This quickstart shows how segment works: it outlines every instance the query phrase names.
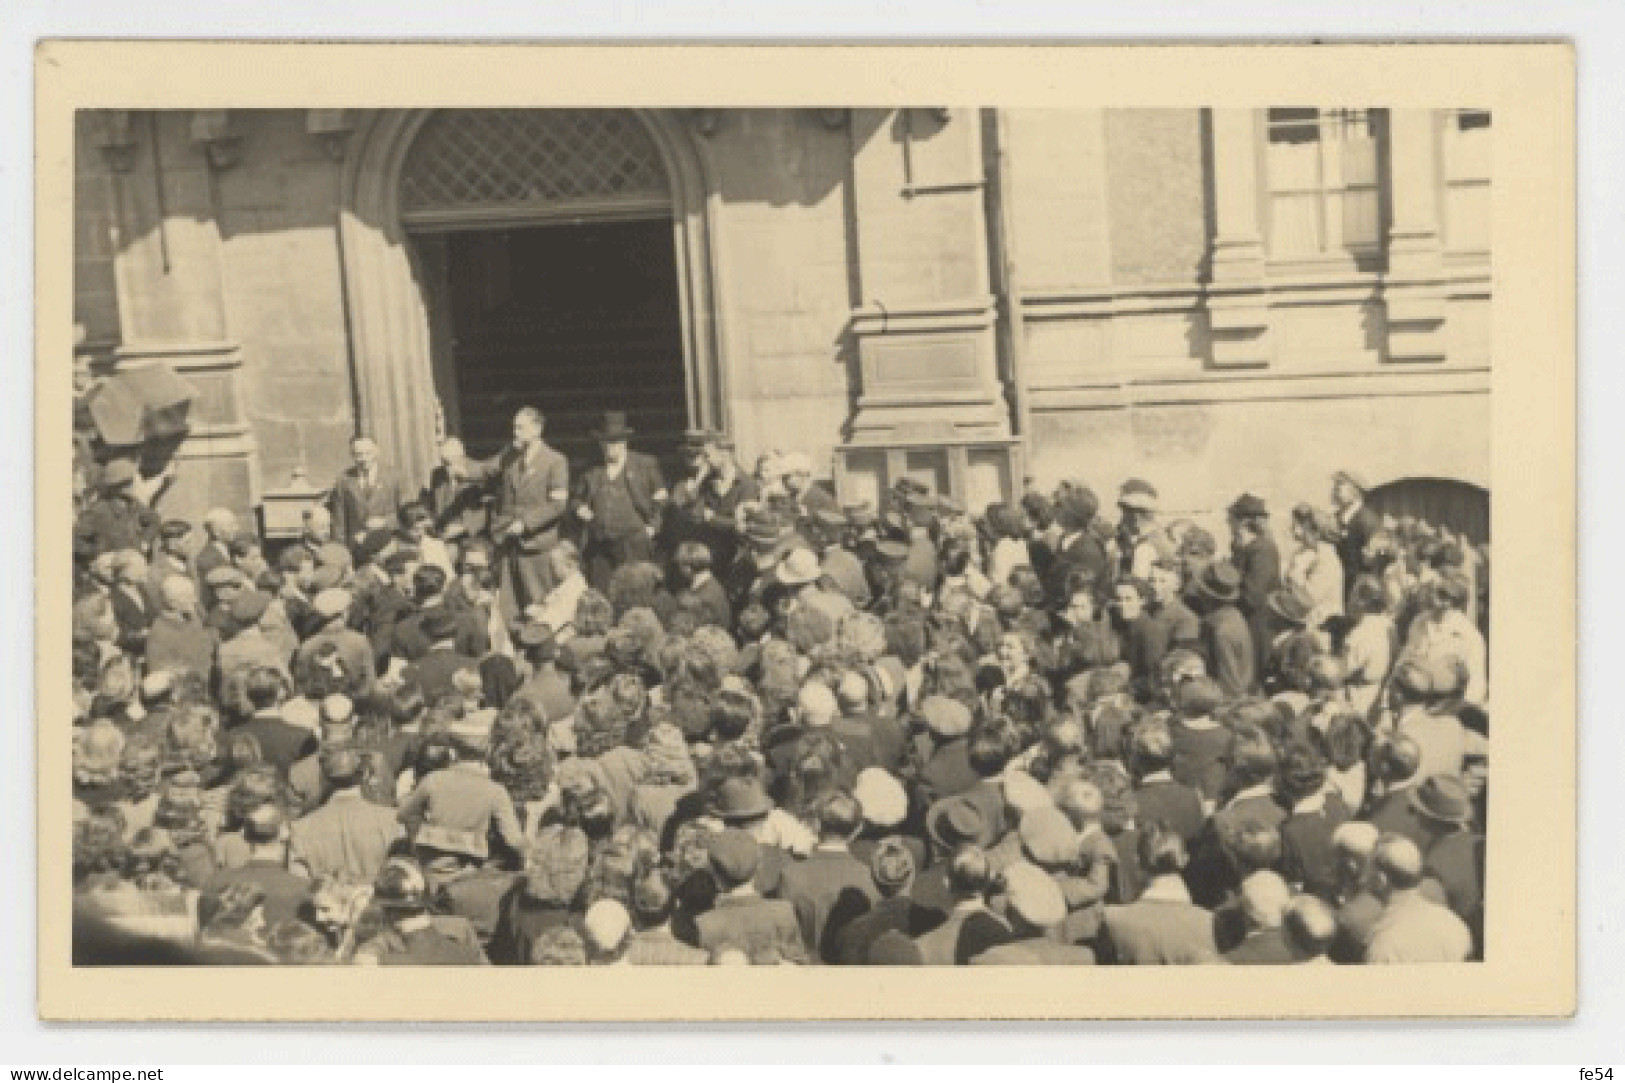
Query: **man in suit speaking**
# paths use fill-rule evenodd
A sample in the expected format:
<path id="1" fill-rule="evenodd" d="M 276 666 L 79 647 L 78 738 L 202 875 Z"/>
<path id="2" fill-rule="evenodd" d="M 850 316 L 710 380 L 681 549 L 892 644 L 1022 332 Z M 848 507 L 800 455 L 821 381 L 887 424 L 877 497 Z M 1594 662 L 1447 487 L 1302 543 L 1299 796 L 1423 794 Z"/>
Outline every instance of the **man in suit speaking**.
<path id="1" fill-rule="evenodd" d="M 490 459 L 472 462 L 465 457 L 445 465 L 455 478 L 476 481 L 498 478 L 490 527 L 492 538 L 499 548 L 500 602 L 504 618 L 510 622 L 526 607 L 543 601 L 554 584 L 549 554 L 559 537 L 558 525 L 569 503 L 569 470 L 566 458 L 543 441 L 544 418 L 539 410 L 528 405 L 515 413 L 512 444 Z"/>

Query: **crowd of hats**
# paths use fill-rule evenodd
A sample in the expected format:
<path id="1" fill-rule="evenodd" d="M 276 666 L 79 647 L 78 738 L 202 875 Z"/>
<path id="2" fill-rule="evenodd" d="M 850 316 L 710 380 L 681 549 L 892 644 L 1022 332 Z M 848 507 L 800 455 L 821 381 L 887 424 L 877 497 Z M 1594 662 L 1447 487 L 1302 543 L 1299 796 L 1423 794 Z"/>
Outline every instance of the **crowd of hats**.
<path id="1" fill-rule="evenodd" d="M 271 554 L 252 531 L 152 520 L 141 544 L 99 550 L 76 531 L 73 763 L 75 877 L 83 904 L 132 936 L 175 938 L 182 922 L 154 920 L 175 899 L 189 899 L 190 946 L 229 941 L 256 962 L 329 963 L 411 928 L 414 915 L 464 922 L 492 961 L 573 964 L 637 960 L 642 952 L 717 964 L 941 961 L 933 931 L 985 912 L 987 947 L 1017 946 L 1005 959 L 1112 960 L 1102 908 L 1131 906 L 1158 876 L 1175 876 L 1220 929 L 1242 915 L 1257 928 L 1292 914 L 1293 954 L 1323 957 L 1370 894 L 1367 879 L 1330 879 L 1309 866 L 1326 854 L 1370 856 L 1396 834 L 1415 843 L 1418 881 L 1434 874 L 1436 844 L 1483 830 L 1485 706 L 1464 703 L 1471 667 L 1448 652 L 1406 649 L 1407 628 L 1424 607 L 1483 605 L 1486 558 L 1460 536 L 1412 518 L 1385 522 L 1353 594 L 1372 593 L 1401 648 L 1370 710 L 1348 699 L 1343 641 L 1301 582 L 1274 581 L 1249 619 L 1302 650 L 1265 656 L 1256 688 L 1227 694 L 1202 635 L 1140 656 L 1148 615 L 1124 613 L 1114 588 L 1155 595 L 1130 573 L 1145 542 L 1196 616 L 1241 605 L 1250 583 L 1224 544 L 1188 520 L 1162 525 L 1157 486 L 1132 478 L 1116 490 L 1116 520 L 1081 481 L 977 510 L 906 476 L 871 503 L 806 502 L 776 483 L 814 473 L 809 456 L 791 451 L 758 464 L 764 493 L 711 533 L 661 538 L 663 562 L 631 562 L 582 596 L 568 624 L 549 623 L 540 604 L 503 619 L 489 539 L 456 538 L 447 549 L 462 608 L 402 596 L 416 646 L 371 622 L 382 591 L 410 581 L 427 556 L 406 528 L 372 525 L 350 545 L 308 537 Z M 495 786 L 470 821 L 415 815 L 370 882 L 313 879 L 292 918 L 269 922 L 270 895 L 288 896 L 292 831 L 341 791 L 381 807 L 419 808 L 439 772 L 472 769 Z M 707 943 L 707 914 L 789 901 L 800 942 L 765 945 L 754 932 Z M 854 910 L 794 895 L 834 859 L 865 901 Z M 682 600 L 693 576 L 723 582 L 733 621 L 700 622 Z M 1479 931 L 1482 905 L 1447 868 L 1427 888 Z M 1166 780 L 1191 796 L 1193 822 L 1176 831 L 1146 791 Z M 1267 501 L 1247 492 L 1223 504 L 1229 523 L 1275 531 Z M 1440 726 L 1474 751 L 1459 771 L 1426 774 Z M 1057 571 L 1080 536 L 1101 555 L 1085 588 Z M 1292 513 L 1314 538 L 1336 543 L 1342 523 L 1331 511 L 1302 503 Z M 1279 813 L 1238 827 L 1226 810 L 1259 795 Z M 461 659 L 429 696 L 422 660 L 436 651 Z M 865 914 L 906 895 L 908 920 L 864 925 Z M 104 490 L 121 494 L 136 478 L 116 464 L 101 477 Z M 635 435 L 622 414 L 596 432 L 607 443 Z M 724 433 L 694 430 L 689 444 L 732 447 Z M 1086 625 L 1071 612 L 1081 588 L 1097 603 Z M 521 825 L 522 844 L 503 834 L 501 806 Z M 1426 714 L 1418 737 L 1400 723 L 1405 709 Z M 993 582 L 996 552 L 1021 553 Z M 358 642 L 372 655 L 363 674 L 348 651 Z M 136 513 L 86 504 L 82 518 Z M 870 932 L 856 949 L 841 938 L 846 926 Z M 205 533 L 225 554 L 201 564 Z M 467 649 L 471 614 L 485 647 Z"/>

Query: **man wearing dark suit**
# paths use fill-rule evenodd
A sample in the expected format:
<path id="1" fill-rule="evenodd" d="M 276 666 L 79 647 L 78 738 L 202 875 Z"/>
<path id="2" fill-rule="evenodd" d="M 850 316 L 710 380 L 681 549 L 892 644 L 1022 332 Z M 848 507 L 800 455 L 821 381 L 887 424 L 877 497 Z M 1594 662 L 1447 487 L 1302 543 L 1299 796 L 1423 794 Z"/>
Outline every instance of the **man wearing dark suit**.
<path id="1" fill-rule="evenodd" d="M 1237 569 L 1227 561 L 1216 561 L 1206 566 L 1193 584 L 1190 597 L 1191 603 L 1200 613 L 1200 649 L 1214 678 L 1228 697 L 1239 698 L 1252 692 L 1257 684 L 1258 663 L 1252 627 L 1238 604 L 1241 594 L 1241 578 Z"/>
<path id="2" fill-rule="evenodd" d="M 512 445 L 492 458 L 476 462 L 465 458 L 449 467 L 454 477 L 470 480 L 498 479 L 490 531 L 499 547 L 500 603 L 504 618 L 510 622 L 527 606 L 543 602 L 554 585 L 549 555 L 559 536 L 559 524 L 569 501 L 569 466 L 564 456 L 543 442 L 544 418 L 535 407 L 523 407 L 514 416 Z"/>
<path id="3" fill-rule="evenodd" d="M 820 841 L 811 854 L 785 867 L 776 894 L 793 905 L 805 944 L 825 963 L 836 962 L 836 938 L 849 922 L 871 909 L 879 897 L 868 866 L 853 856 L 848 845 L 861 826 L 861 813 L 856 801 L 849 795 L 837 792 L 824 800 L 818 811 Z"/>
<path id="4" fill-rule="evenodd" d="M 1382 519 L 1379 513 L 1364 503 L 1366 487 L 1363 481 L 1347 471 L 1340 471 L 1333 475 L 1332 500 L 1342 532 L 1335 545 L 1344 573 L 1344 589 L 1345 597 L 1362 567 L 1364 550 L 1371 537 L 1382 529 Z"/>
<path id="5" fill-rule="evenodd" d="M 254 737 L 259 745 L 264 761 L 274 766 L 284 778 L 294 763 L 317 750 L 316 735 L 309 730 L 286 721 L 281 712 L 286 686 L 280 673 L 268 667 L 258 667 L 248 675 L 244 690 L 246 702 L 253 712 L 251 719 L 232 730 L 233 734 L 244 734 Z"/>
<path id="6" fill-rule="evenodd" d="M 750 834 L 737 828 L 728 828 L 712 838 L 709 846 L 710 866 L 720 891 L 712 909 L 696 917 L 697 946 L 714 954 L 729 949 L 741 950 L 753 963 L 806 962 L 808 955 L 794 908 L 789 902 L 762 898 L 755 885 L 761 862 L 761 847 Z"/>
<path id="7" fill-rule="evenodd" d="M 354 438 L 351 445 L 354 464 L 345 470 L 336 481 L 330 498 L 333 535 L 335 540 L 354 550 L 369 528 L 369 524 L 381 518 L 389 528 L 398 525 L 399 510 L 403 501 L 400 482 L 393 474 L 382 468 L 376 443 L 369 437 Z"/>
<path id="8" fill-rule="evenodd" d="M 1232 537 L 1232 561 L 1241 575 L 1239 607 L 1251 630 L 1258 671 L 1262 672 L 1267 665 L 1270 642 L 1267 605 L 1270 595 L 1281 585 L 1281 563 L 1279 550 L 1270 532 L 1267 507 L 1262 499 L 1246 492 L 1229 506 L 1228 516 Z"/>
<path id="9" fill-rule="evenodd" d="M 1069 602 L 1071 593 L 1082 584 L 1092 584 L 1103 592 L 1109 585 L 1111 574 L 1110 562 L 1103 545 L 1092 529 L 1098 508 L 1098 500 L 1089 488 L 1081 486 L 1072 486 L 1063 490 L 1057 503 L 1056 518 L 1062 532 L 1052 561 L 1047 571 L 1046 588 L 1048 595 L 1062 608 Z"/>
<path id="10" fill-rule="evenodd" d="M 653 560 L 653 540 L 659 529 L 668 492 L 655 458 L 628 450 L 633 431 L 622 412 L 611 410 L 593 434 L 602 449 L 603 462 L 587 471 L 576 513 L 586 526 L 585 550 L 588 580 L 599 589 L 604 590 L 614 569 L 629 562 Z"/>
<path id="11" fill-rule="evenodd" d="M 432 471 L 422 499 L 425 506 L 430 510 L 437 533 L 447 541 L 461 537 L 473 537 L 484 533 L 488 522 L 487 493 L 484 486 L 453 475 L 453 464 L 465 459 L 465 450 L 461 441 L 453 436 L 443 441 L 440 447 L 440 462 Z"/>
<path id="12" fill-rule="evenodd" d="M 1129 766 L 1135 780 L 1135 796 L 1137 808 L 1137 822 L 1143 825 L 1158 824 L 1178 835 L 1188 848 L 1200 835 L 1206 818 L 1200 796 L 1195 789 L 1179 782 L 1172 776 L 1173 752 L 1172 735 L 1164 724 L 1150 723 L 1136 728 L 1133 732 Z"/>
<path id="13" fill-rule="evenodd" d="M 1229 780 L 1234 791 L 1228 802 L 1212 816 L 1192 855 L 1186 874 L 1193 900 L 1204 906 L 1218 906 L 1238 885 L 1240 869 L 1233 855 L 1243 834 L 1260 827 L 1277 831 L 1287 814 L 1274 797 L 1275 752 L 1264 738 L 1242 740 L 1239 736 L 1232 748 Z"/>

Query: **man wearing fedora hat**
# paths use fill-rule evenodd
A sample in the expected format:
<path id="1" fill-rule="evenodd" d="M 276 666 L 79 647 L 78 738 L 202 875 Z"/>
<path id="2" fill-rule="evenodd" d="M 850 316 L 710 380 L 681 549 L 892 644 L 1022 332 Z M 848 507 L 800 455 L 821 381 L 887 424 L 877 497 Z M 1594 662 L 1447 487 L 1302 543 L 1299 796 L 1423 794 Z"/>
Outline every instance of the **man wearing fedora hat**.
<path id="1" fill-rule="evenodd" d="M 1253 631 L 1239 606 L 1242 595 L 1242 575 L 1230 561 L 1214 561 L 1203 568 L 1191 588 L 1190 598 L 1201 615 L 1201 643 L 1210 671 L 1228 696 L 1237 697 L 1251 693 L 1257 685 L 1257 654 L 1253 641 Z"/>
<path id="2" fill-rule="evenodd" d="M 602 452 L 602 462 L 587 471 L 574 510 L 585 525 L 585 552 L 589 581 L 600 590 L 605 589 L 614 570 L 627 563 L 654 559 L 653 540 L 660 532 L 664 507 L 669 495 L 657 461 L 651 456 L 630 450 L 630 439 L 636 434 L 622 411 L 608 411 L 602 424 L 592 431 Z"/>
<path id="3" fill-rule="evenodd" d="M 1244 493 L 1226 509 L 1232 540 L 1231 559 L 1240 576 L 1239 608 L 1252 628 L 1256 665 L 1260 671 L 1267 665 L 1268 636 L 1267 604 L 1270 594 L 1279 586 L 1282 566 L 1279 551 L 1269 526 L 1269 514 L 1265 501 L 1251 493 Z"/>

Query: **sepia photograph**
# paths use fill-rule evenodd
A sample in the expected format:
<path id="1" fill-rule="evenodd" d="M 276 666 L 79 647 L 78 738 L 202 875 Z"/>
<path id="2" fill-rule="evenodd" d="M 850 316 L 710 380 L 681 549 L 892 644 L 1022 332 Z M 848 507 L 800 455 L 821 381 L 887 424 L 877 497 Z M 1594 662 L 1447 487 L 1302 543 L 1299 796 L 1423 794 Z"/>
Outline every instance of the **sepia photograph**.
<path id="1" fill-rule="evenodd" d="M 72 485 L 40 496 L 61 505 L 72 575 L 40 600 L 58 622 L 62 717 L 40 716 L 72 817 L 51 828 L 70 971 L 267 967 L 336 967 L 571 968 L 523 979 L 562 998 L 599 967 L 773 968 L 780 989 L 845 968 L 968 968 L 1037 984 L 1037 965 L 1085 968 L 1057 989 L 1124 968 L 1191 966 L 1222 987 L 1237 964 L 1308 973 L 1324 987 L 1376 967 L 1416 985 L 1434 968 L 1518 964 L 1485 930 L 1530 920 L 1507 877 L 1536 871 L 1487 859 L 1509 819 L 1489 810 L 1511 760 L 1491 624 L 1521 566 L 1492 558 L 1493 466 L 1525 453 L 1493 433 L 1503 353 L 1499 196 L 1512 156 L 1490 97 L 1358 102 L 1303 81 L 1256 103 L 1099 100 L 820 105 L 441 104 L 166 104 L 102 102 L 69 110 L 72 410 L 58 420 Z M 442 985 L 436 972 L 412 970 L 395 987 Z"/>

